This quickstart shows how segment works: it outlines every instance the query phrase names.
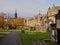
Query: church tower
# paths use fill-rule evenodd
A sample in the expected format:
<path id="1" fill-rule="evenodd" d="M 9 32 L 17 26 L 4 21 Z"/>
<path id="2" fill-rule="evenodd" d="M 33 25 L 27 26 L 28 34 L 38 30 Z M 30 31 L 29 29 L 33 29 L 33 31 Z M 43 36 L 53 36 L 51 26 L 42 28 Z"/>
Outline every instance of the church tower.
<path id="1" fill-rule="evenodd" d="M 17 10 L 15 10 L 15 17 L 13 18 L 17 18 Z"/>

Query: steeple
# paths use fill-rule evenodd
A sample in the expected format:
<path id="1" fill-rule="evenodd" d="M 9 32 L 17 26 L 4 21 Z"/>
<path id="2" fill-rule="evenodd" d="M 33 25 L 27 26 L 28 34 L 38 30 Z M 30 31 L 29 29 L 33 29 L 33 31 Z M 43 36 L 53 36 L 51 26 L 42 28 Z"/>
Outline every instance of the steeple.
<path id="1" fill-rule="evenodd" d="M 55 7 L 55 4 L 53 4 L 53 7 Z"/>
<path id="2" fill-rule="evenodd" d="M 17 10 L 15 8 L 15 18 L 17 18 Z"/>
<path id="3" fill-rule="evenodd" d="M 52 9 L 50 8 L 49 6 L 48 10 Z"/>

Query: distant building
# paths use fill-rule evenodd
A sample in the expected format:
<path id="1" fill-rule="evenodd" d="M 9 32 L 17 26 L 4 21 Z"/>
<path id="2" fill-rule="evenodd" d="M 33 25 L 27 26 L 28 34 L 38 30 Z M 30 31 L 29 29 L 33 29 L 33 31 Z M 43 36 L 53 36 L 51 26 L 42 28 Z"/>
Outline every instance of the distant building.
<path id="1" fill-rule="evenodd" d="M 17 10 L 15 10 L 15 14 L 14 15 L 16 20 L 17 16 Z"/>
<path id="2" fill-rule="evenodd" d="M 14 18 L 10 18 L 8 14 L 8 18 L 5 17 L 4 19 L 6 23 L 6 24 L 8 26 L 4 27 L 8 29 L 9 27 L 20 26 L 24 26 L 24 18 L 18 18 L 17 15 L 17 10 L 15 10 Z"/>
<path id="3" fill-rule="evenodd" d="M 45 28 L 44 30 L 45 26 L 44 23 L 45 25 L 44 21 L 45 17 L 44 19 L 45 15 L 44 17 L 42 13 L 41 15 L 40 13 L 35 16 L 31 18 L 26 18 L 24 22 L 25 23 L 25 27 L 26 25 L 29 29 L 29 27 L 33 27 L 34 30 L 34 27 L 36 31 L 37 30 L 39 32 L 46 32 Z"/>

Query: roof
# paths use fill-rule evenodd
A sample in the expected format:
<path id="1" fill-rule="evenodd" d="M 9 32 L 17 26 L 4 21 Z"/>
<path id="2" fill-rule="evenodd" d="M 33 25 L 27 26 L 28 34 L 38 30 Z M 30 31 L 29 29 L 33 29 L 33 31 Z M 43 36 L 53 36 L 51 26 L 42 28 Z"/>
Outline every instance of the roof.
<path id="1" fill-rule="evenodd" d="M 58 10 L 58 12 L 55 17 L 58 19 L 60 19 L 60 10 Z"/>

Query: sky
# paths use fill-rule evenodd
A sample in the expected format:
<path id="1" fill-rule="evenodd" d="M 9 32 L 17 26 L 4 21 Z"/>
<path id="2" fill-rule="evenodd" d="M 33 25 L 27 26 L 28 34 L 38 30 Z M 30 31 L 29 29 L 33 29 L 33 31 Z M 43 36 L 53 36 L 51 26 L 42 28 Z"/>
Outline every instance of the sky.
<path id="1" fill-rule="evenodd" d="M 48 9 L 48 7 L 52 7 L 54 3 L 57 7 L 57 5 L 60 5 L 60 0 L 0 0 L 0 12 L 2 12 L 13 15 L 15 11 L 16 8 L 18 15 L 18 17 L 32 17 L 38 14 L 39 13 L 46 14 Z"/>

